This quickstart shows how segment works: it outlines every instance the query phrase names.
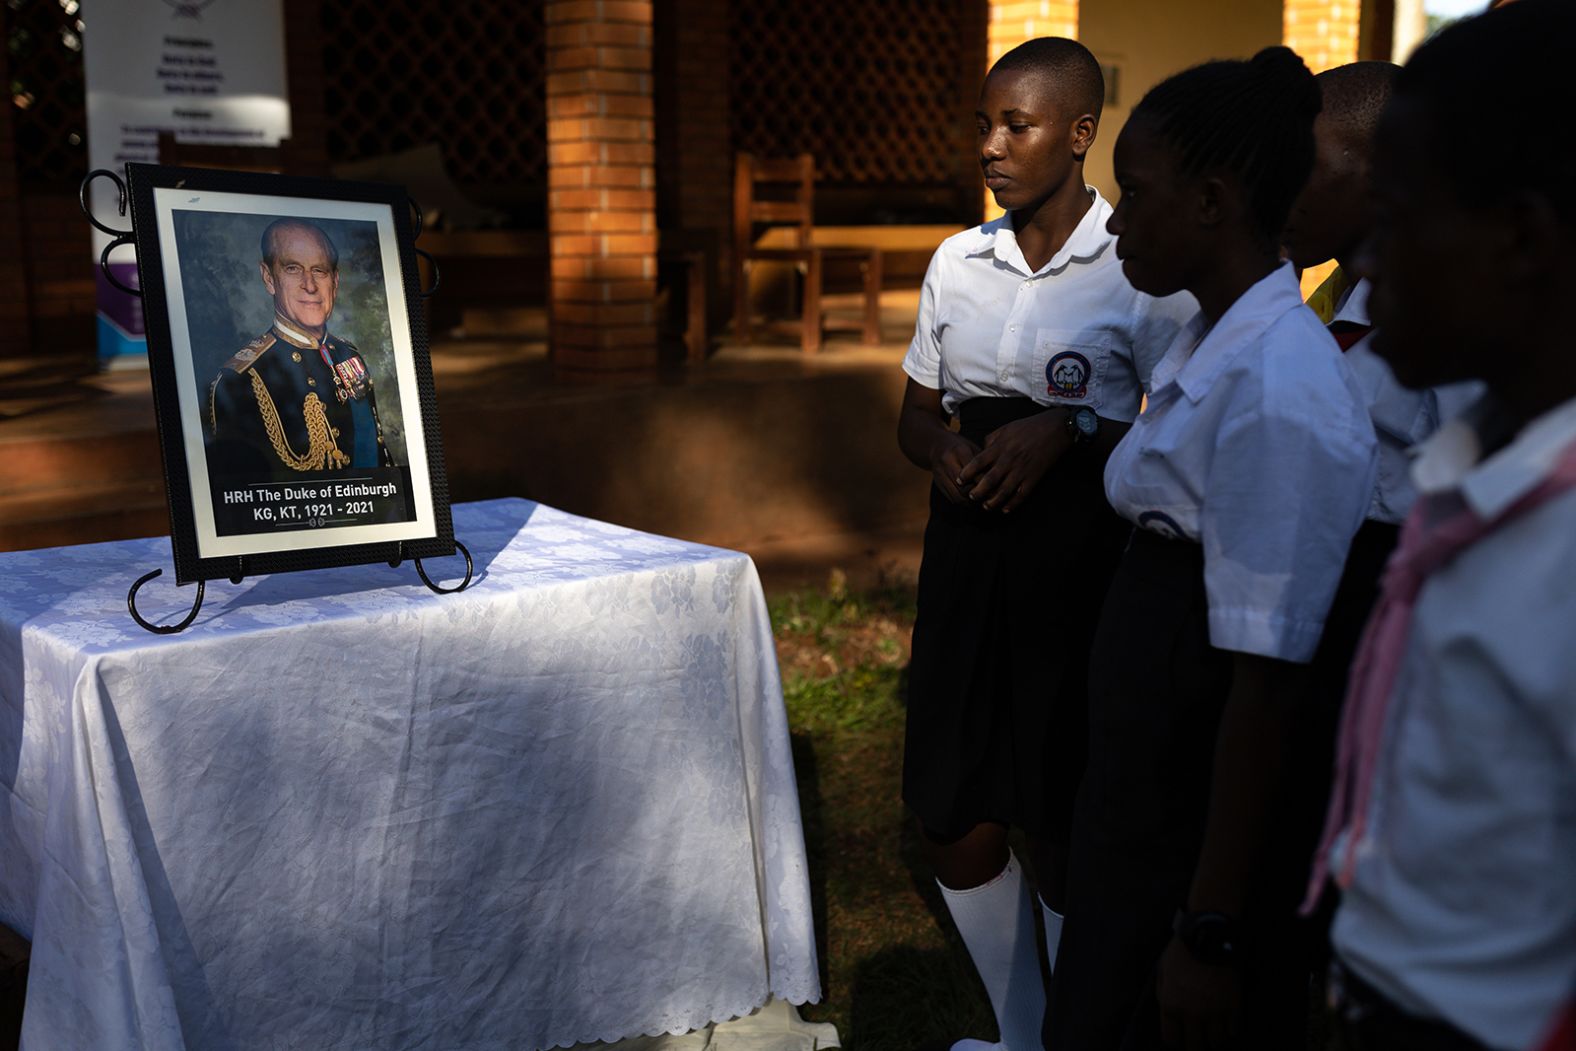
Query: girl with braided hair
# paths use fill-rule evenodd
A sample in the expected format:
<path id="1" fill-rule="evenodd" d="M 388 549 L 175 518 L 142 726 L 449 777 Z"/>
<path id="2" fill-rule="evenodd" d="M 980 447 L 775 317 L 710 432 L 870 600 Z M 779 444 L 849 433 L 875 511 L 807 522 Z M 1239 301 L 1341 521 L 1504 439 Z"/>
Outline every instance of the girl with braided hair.
<path id="1" fill-rule="evenodd" d="M 1279 258 L 1279 233 L 1312 165 L 1320 88 L 1300 59 L 1286 48 L 1268 48 L 1249 61 L 1211 61 L 1155 86 L 1136 107 L 1114 150 L 1120 200 L 1108 224 L 1129 281 L 1151 296 L 1190 291 L 1201 308 L 1153 370 L 1148 406 L 1106 464 L 1105 489 L 1114 511 L 1137 526 L 1101 611 L 1090 663 L 1090 751 L 1073 821 L 1068 907 L 1045 1043 L 1051 1051 L 1114 1051 L 1118 1048 L 1301 1048 L 1309 967 L 1295 912 L 1318 822 L 1289 820 L 1287 764 L 1309 697 L 1309 670 L 1352 539 L 1367 509 L 1376 445 L 1360 391 L 1334 340 L 1302 301 L 1294 269 Z"/>

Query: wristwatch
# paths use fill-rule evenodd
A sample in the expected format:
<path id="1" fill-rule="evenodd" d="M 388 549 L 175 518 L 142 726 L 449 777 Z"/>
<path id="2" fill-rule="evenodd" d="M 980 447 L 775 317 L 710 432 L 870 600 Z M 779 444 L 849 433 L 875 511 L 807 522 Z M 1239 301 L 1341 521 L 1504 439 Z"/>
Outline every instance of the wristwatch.
<path id="1" fill-rule="evenodd" d="M 1099 418 L 1092 409 L 1085 407 L 1079 407 L 1070 414 L 1067 420 L 1067 426 L 1074 444 L 1086 444 L 1092 442 L 1099 433 Z"/>
<path id="2" fill-rule="evenodd" d="M 1179 911 L 1174 920 L 1173 931 L 1177 938 L 1199 962 L 1209 965 L 1224 966 L 1241 962 L 1241 924 L 1235 919 L 1223 913 L 1210 911 L 1194 912 Z"/>

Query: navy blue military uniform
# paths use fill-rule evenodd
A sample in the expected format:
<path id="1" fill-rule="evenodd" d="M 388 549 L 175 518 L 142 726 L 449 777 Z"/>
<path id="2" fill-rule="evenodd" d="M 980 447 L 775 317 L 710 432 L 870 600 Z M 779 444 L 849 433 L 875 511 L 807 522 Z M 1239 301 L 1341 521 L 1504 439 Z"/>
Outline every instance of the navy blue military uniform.
<path id="1" fill-rule="evenodd" d="M 302 472 L 394 466 L 378 418 L 371 374 L 357 348 L 348 341 L 328 333 L 320 343 L 277 317 L 272 327 L 227 361 L 209 387 L 205 418 L 210 477 L 222 480 L 258 479 L 284 482 L 301 479 Z"/>

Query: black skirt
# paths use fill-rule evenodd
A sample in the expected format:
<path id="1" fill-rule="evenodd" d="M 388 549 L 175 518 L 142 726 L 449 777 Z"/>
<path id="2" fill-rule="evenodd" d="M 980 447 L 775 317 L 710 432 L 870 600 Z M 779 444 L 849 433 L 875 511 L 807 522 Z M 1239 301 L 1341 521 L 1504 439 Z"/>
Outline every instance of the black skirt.
<path id="1" fill-rule="evenodd" d="M 1055 1002 L 1047 1017 L 1047 1047 L 1062 1051 L 1117 1051 L 1154 981 L 1155 965 L 1170 936 L 1173 914 L 1185 901 L 1201 840 L 1207 810 L 1215 732 L 1232 679 L 1231 655 L 1209 645 L 1202 547 L 1140 529 L 1134 532 L 1107 596 L 1091 658 L 1089 759 L 1073 822 L 1066 919 L 1056 967 Z"/>
<path id="2" fill-rule="evenodd" d="M 909 681 L 902 796 L 932 839 L 948 843 L 987 821 L 1019 826 L 1037 838 L 1065 839 L 1083 762 L 1088 657 L 1099 607 L 1130 527 L 1111 511 L 1103 487 L 1104 456 L 1086 446 L 1074 446 L 1051 468 L 1023 504 L 1009 515 L 951 503 L 933 486 L 920 575 Z M 1044 410 L 1028 399 L 974 399 L 960 406 L 961 433 L 979 444 L 997 427 Z"/>
<path id="3" fill-rule="evenodd" d="M 1207 819 L 1216 735 L 1232 679 L 1232 655 L 1210 644 L 1201 546 L 1137 529 L 1112 582 L 1091 657 L 1089 760 L 1075 809 L 1066 920 L 1058 959 L 1056 1001 L 1047 1017 L 1046 1047 L 1061 1051 L 1133 1051 L 1160 1047 L 1154 993 L 1155 967 L 1169 939 L 1175 914 L 1186 902 Z M 1279 793 L 1244 920 L 1249 932 L 1243 1047 L 1304 1047 L 1309 975 L 1316 970 L 1324 942 L 1324 923 L 1297 916 L 1328 796 L 1334 737 L 1347 666 L 1376 592 L 1378 573 L 1394 541 L 1394 528 L 1369 524 L 1356 537 L 1311 670 L 1313 693 L 1289 730 Z"/>

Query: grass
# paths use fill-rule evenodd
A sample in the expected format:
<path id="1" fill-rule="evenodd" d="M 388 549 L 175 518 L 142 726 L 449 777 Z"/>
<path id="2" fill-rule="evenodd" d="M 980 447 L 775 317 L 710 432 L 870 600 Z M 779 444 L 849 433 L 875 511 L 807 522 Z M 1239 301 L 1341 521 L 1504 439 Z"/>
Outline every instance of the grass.
<path id="1" fill-rule="evenodd" d="M 803 1010 L 806 1019 L 835 1023 L 845 1046 L 856 1051 L 912 1051 L 928 1043 L 945 1045 L 965 1035 L 993 1039 L 996 1030 L 988 1004 L 920 856 L 916 831 L 900 800 L 905 678 L 915 605 L 912 580 L 884 579 L 866 591 L 850 592 L 838 573 L 826 585 L 779 594 L 768 599 L 783 677 L 805 823 L 824 1000 Z"/>

